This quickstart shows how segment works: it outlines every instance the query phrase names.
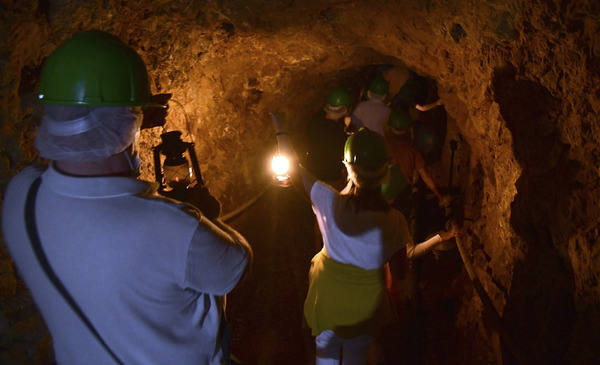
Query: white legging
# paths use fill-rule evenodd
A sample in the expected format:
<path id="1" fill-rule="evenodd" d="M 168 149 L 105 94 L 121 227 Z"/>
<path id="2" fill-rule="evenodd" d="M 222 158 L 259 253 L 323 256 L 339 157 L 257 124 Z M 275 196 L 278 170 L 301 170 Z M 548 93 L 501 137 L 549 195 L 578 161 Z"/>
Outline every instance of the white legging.
<path id="1" fill-rule="evenodd" d="M 342 365 L 364 365 L 367 363 L 369 348 L 374 339 L 371 335 L 362 335 L 349 339 L 345 339 L 338 337 L 332 330 L 325 330 L 315 338 L 316 346 L 316 365 L 340 365 L 340 354 L 342 354 Z"/>

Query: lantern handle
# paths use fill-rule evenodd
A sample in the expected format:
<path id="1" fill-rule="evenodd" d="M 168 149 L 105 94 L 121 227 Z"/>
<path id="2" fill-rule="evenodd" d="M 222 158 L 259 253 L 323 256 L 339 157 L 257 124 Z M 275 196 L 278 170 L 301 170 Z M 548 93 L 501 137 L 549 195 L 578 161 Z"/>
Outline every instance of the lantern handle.
<path id="1" fill-rule="evenodd" d="M 190 125 L 190 120 L 188 115 L 183 104 L 177 100 L 171 98 L 169 101 L 179 106 L 181 109 L 184 116 L 186 133 L 187 137 L 191 139 L 192 140 L 194 140 L 194 136 L 191 132 Z M 162 126 L 162 129 L 161 133 L 164 133 L 166 123 Z"/>
<path id="2" fill-rule="evenodd" d="M 204 186 L 204 182 L 203 179 L 196 154 L 194 146 L 194 142 L 186 142 L 187 146 L 188 153 L 192 164 L 192 168 L 195 175 L 197 181 L 200 186 Z"/>
<path id="3" fill-rule="evenodd" d="M 155 175 L 156 182 L 159 184 L 159 191 L 162 191 L 161 192 L 165 189 L 165 185 L 163 183 L 163 174 L 161 168 L 160 152 L 162 144 L 161 142 L 161 144 L 153 148 L 154 163 Z"/>

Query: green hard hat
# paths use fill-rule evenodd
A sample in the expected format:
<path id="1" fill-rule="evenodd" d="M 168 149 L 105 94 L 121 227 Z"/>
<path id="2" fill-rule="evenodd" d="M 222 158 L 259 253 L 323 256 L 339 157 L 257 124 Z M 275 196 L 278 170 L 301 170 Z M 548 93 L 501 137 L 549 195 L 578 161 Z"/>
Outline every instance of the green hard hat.
<path id="1" fill-rule="evenodd" d="M 327 104 L 334 106 L 344 106 L 349 107 L 351 104 L 351 99 L 349 94 L 347 90 L 343 88 L 337 88 L 333 90 L 332 90 L 328 97 L 327 102 Z"/>
<path id="2" fill-rule="evenodd" d="M 406 110 L 402 109 L 398 109 L 391 112 L 388 121 L 388 126 L 392 127 L 392 128 L 400 130 L 408 130 L 412 122 L 412 119 Z"/>
<path id="3" fill-rule="evenodd" d="M 389 86 L 386 80 L 380 77 L 376 77 L 378 78 L 373 79 L 369 85 L 368 89 L 371 93 L 381 95 L 387 95 L 389 87 Z"/>
<path id="4" fill-rule="evenodd" d="M 366 170 L 373 171 L 381 168 L 388 162 L 389 157 L 385 141 L 382 136 L 375 132 L 365 128 L 361 128 L 359 131 L 349 137 L 346 141 L 344 149 L 344 161 L 349 164 L 356 165 Z"/>
<path id="5" fill-rule="evenodd" d="M 137 53 L 115 36 L 101 31 L 93 30 L 78 33 L 57 48 L 47 59 L 42 72 L 38 100 L 44 104 L 75 106 L 158 106 L 150 103 L 151 96 L 147 72 L 143 61 Z"/>

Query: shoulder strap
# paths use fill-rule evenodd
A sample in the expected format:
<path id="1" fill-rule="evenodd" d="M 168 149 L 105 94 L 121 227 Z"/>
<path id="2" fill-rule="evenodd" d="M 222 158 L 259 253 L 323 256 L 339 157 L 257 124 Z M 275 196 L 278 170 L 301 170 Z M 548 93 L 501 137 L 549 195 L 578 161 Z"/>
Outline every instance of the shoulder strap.
<path id="1" fill-rule="evenodd" d="M 41 177 L 38 177 L 33 183 L 30 188 L 26 199 L 25 214 L 25 221 L 27 230 L 33 250 L 40 265 L 49 279 L 80 319 L 88 328 L 104 348 L 110 355 L 117 364 L 124 364 L 108 346 L 72 297 L 62 283 L 53 270 L 42 248 L 35 220 L 35 199 L 41 183 Z"/>

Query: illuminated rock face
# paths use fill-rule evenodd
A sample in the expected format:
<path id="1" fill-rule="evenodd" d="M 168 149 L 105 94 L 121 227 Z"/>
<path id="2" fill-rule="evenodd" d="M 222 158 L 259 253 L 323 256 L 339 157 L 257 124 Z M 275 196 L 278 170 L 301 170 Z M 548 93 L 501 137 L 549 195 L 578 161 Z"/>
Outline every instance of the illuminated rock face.
<path id="1" fill-rule="evenodd" d="M 20 1 L 0 7 L 0 125 L 3 143 L 0 152 L 0 181 L 3 187 L 18 170 L 36 159 L 32 141 L 40 112 L 34 106 L 34 93 L 43 61 L 54 48 L 78 30 L 94 28 L 112 32 L 134 47 L 146 61 L 154 93 L 173 93 L 167 130 L 184 130 L 184 138 L 193 139 L 205 180 L 228 212 L 247 201 L 269 183 L 268 168 L 275 142 L 268 112 L 277 111 L 284 115 L 292 133 L 301 133 L 308 118 L 319 112 L 329 91 L 340 83 L 356 92 L 369 76 L 360 72 L 375 64 L 402 64 L 435 80 L 449 117 L 446 141 L 459 139 L 456 179 L 465 191 L 465 214 L 470 220 L 464 240 L 484 286 L 503 315 L 506 329 L 531 357 L 532 363 L 589 363 L 600 358 L 597 344 L 600 337 L 600 256 L 599 233 L 600 101 L 600 44 L 597 2 L 525 1 L 466 2 L 452 1 L 332 1 L 273 2 L 245 1 L 195 2 L 162 0 L 131 5 L 115 1 Z M 481 319 L 481 305 L 463 274 L 450 284 L 458 287 L 453 355 L 458 363 L 491 363 L 494 350 Z M 27 327 L 31 342 L 47 343 L 31 313 L 23 317 L 13 304 L 20 300 L 22 291 L 4 248 L 0 257 L 0 296 L 4 307 L 0 333 L 15 334 Z M 143 132 L 143 177 L 153 180 L 150 148 L 159 143 L 160 127 Z M 430 167 L 437 181 L 447 182 L 450 154 L 446 144 L 441 161 Z M 11 343 L 11 356 L 27 356 L 13 340 L 1 340 Z M 506 363 L 515 359 L 505 351 Z"/>

